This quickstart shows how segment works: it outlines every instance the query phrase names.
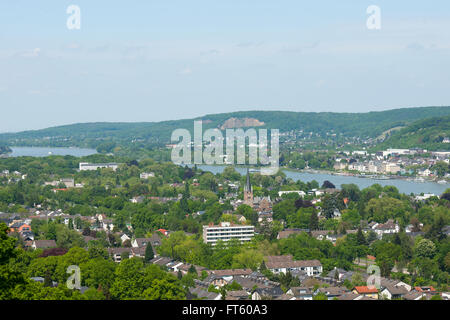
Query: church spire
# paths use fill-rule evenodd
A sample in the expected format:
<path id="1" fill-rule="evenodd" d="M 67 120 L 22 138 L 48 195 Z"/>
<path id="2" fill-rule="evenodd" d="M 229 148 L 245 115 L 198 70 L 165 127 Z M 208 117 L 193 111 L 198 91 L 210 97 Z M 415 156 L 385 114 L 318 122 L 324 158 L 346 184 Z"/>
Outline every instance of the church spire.
<path id="1" fill-rule="evenodd" d="M 245 190 L 247 191 L 251 191 L 252 189 L 250 181 L 250 177 L 249 168 L 247 168 L 247 172 L 246 183 Z"/>

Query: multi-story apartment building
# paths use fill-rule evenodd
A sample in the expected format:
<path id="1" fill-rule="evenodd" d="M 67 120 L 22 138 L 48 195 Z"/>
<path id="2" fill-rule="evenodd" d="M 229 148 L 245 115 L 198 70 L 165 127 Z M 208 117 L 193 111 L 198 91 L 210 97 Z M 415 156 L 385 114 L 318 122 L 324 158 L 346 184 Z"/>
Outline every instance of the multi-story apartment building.
<path id="1" fill-rule="evenodd" d="M 203 226 L 203 241 L 206 243 L 210 243 L 214 246 L 219 239 L 225 242 L 232 239 L 236 239 L 243 242 L 251 241 L 254 235 L 254 226 L 246 225 L 233 225 L 228 222 L 223 222 L 218 225 L 207 225 Z"/>

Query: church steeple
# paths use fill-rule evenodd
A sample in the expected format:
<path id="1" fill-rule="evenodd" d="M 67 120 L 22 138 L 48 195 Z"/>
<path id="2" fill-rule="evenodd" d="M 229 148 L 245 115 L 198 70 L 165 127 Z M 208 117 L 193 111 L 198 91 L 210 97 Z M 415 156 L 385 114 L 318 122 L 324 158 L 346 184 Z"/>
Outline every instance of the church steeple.
<path id="1" fill-rule="evenodd" d="M 253 207 L 253 192 L 252 187 L 250 181 L 250 175 L 248 167 L 247 170 L 246 184 L 244 187 L 244 203 L 252 207 Z"/>
<path id="2" fill-rule="evenodd" d="M 250 177 L 249 168 L 247 168 L 247 171 L 246 184 L 244 188 L 244 191 L 252 191 L 252 189 L 250 181 Z"/>

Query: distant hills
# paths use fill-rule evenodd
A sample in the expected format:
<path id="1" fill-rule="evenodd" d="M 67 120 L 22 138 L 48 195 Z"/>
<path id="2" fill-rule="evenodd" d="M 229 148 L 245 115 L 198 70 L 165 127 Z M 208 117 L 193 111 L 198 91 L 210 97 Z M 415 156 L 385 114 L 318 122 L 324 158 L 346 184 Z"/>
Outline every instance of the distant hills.
<path id="1" fill-rule="evenodd" d="M 435 117 L 417 121 L 400 130 L 395 132 L 382 143 L 377 146 L 377 149 L 384 149 L 389 147 L 398 148 L 409 148 L 418 147 L 433 151 L 439 150 L 446 151 L 450 151 L 450 143 L 443 143 L 445 138 L 450 138 L 450 116 L 444 116 L 440 117 Z"/>
<path id="2" fill-rule="evenodd" d="M 435 117 L 439 117 L 448 122 L 446 116 L 450 116 L 450 107 L 421 107 L 419 108 L 407 108 L 376 112 L 359 113 L 305 112 L 267 111 L 247 111 L 207 115 L 193 119 L 189 119 L 157 122 L 119 123 L 109 123 L 103 122 L 75 124 L 55 127 L 39 130 L 0 134 L 0 141 L 10 146 L 73 146 L 97 148 L 102 147 L 103 151 L 107 151 L 117 144 L 162 144 L 169 143 L 171 134 L 175 129 L 184 128 L 193 131 L 193 120 L 203 120 L 203 128 L 222 128 L 255 126 L 255 128 L 280 129 L 281 133 L 293 130 L 302 130 L 306 132 L 322 133 L 331 132 L 351 137 L 376 138 L 393 128 L 408 127 L 392 134 L 389 140 L 395 145 L 402 142 L 401 135 L 409 134 L 406 130 L 415 130 L 410 125 L 417 121 Z M 433 120 L 426 126 L 430 128 L 430 139 L 433 135 L 431 127 L 435 121 Z M 413 144 L 412 132 L 407 138 Z"/>

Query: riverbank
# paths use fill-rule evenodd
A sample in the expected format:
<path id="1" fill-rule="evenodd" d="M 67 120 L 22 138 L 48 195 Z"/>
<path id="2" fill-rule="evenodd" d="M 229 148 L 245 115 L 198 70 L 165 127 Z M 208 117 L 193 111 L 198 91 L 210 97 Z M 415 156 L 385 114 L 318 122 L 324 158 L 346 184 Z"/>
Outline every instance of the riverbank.
<path id="1" fill-rule="evenodd" d="M 419 195 L 423 193 L 428 193 L 438 195 L 444 193 L 446 189 L 450 187 L 448 184 L 439 184 L 435 182 L 426 182 L 420 183 L 403 179 L 376 180 L 372 178 L 365 177 L 363 178 L 355 176 L 348 176 L 332 174 L 323 170 L 308 170 L 308 172 L 294 169 L 281 167 L 280 169 L 284 172 L 287 178 L 290 178 L 295 181 L 299 180 L 306 183 L 315 180 L 321 185 L 325 180 L 329 181 L 339 188 L 344 184 L 356 184 L 361 190 L 376 184 L 383 186 L 394 186 L 402 193 Z M 197 168 L 214 173 L 212 174 L 222 173 L 226 165 L 198 165 Z M 241 166 L 236 167 L 236 169 L 241 175 L 245 175 L 247 171 L 247 167 Z"/>
<path id="2" fill-rule="evenodd" d="M 328 170 L 304 169 L 294 169 L 285 167 L 281 167 L 284 168 L 282 169 L 294 172 L 300 172 L 314 174 L 327 174 L 335 176 L 346 176 L 351 177 L 362 178 L 385 181 L 386 180 L 402 180 L 415 182 L 420 183 L 425 182 L 440 183 L 440 181 L 445 181 L 446 183 L 450 183 L 450 179 L 447 179 L 443 177 L 432 177 L 410 176 L 389 175 L 383 174 L 379 175 L 375 174 L 369 174 L 349 172 L 340 172 Z"/>

